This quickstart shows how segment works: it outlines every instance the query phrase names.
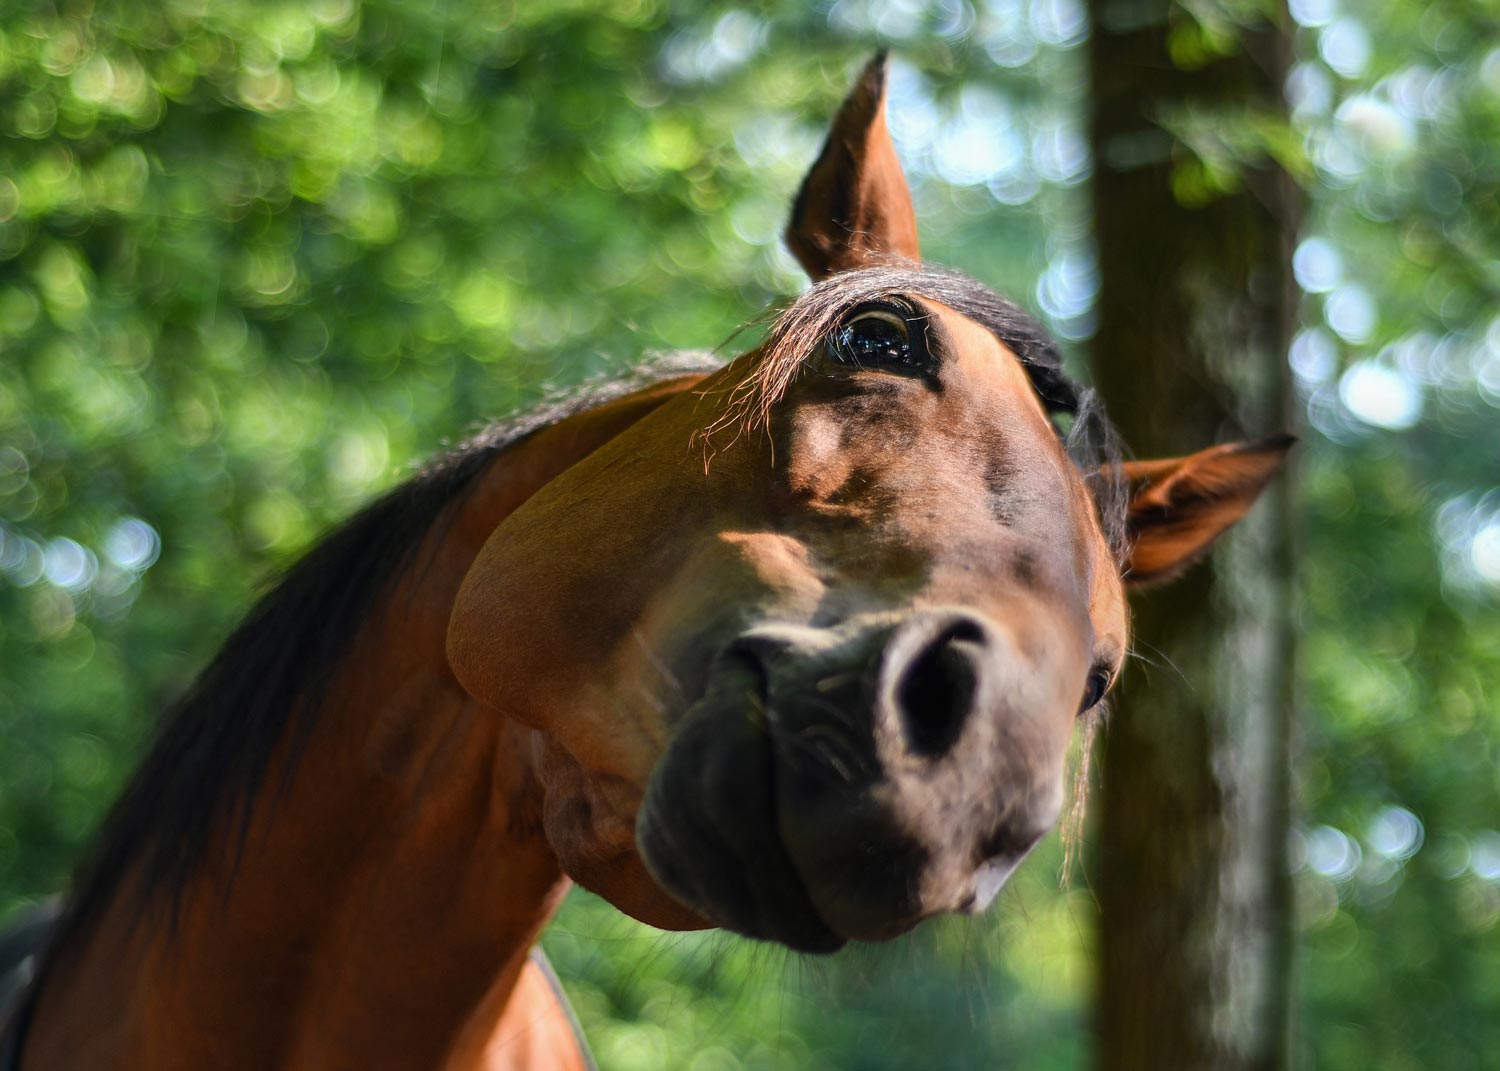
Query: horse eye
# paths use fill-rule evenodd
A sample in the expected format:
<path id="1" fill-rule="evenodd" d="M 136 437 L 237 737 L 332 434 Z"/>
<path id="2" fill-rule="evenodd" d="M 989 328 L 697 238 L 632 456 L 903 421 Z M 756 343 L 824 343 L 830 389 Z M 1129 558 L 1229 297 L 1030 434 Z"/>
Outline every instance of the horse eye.
<path id="1" fill-rule="evenodd" d="M 1080 715 L 1089 711 L 1099 703 L 1108 689 L 1110 682 L 1110 676 L 1107 670 L 1100 669 L 1092 672 L 1089 676 L 1079 711 Z"/>
<path id="2" fill-rule="evenodd" d="M 880 365 L 915 366 L 918 362 L 913 353 L 907 324 L 903 317 L 896 312 L 881 308 L 859 312 L 832 333 L 827 347 L 830 358 L 838 362 L 857 366 Z"/>

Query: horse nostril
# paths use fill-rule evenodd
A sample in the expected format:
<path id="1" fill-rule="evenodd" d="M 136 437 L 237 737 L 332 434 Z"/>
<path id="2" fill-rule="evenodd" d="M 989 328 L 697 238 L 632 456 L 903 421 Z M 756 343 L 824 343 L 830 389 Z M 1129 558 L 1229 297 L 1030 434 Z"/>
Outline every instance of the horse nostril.
<path id="1" fill-rule="evenodd" d="M 985 646 L 985 636 L 979 625 L 971 620 L 958 620 L 943 628 L 909 655 L 905 665 L 899 668 L 893 696 L 906 740 L 914 752 L 932 759 L 945 754 L 957 739 L 974 704 L 979 687 L 980 666 Z"/>

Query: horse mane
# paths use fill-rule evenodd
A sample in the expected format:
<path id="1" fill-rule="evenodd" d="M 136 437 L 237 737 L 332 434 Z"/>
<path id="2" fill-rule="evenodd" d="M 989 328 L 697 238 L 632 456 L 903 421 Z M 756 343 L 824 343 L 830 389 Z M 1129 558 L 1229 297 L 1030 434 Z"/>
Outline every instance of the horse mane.
<path id="1" fill-rule="evenodd" d="M 71 894 L 42 959 L 43 970 L 97 920 L 128 879 L 136 920 L 165 903 L 169 922 L 175 922 L 183 888 L 212 842 L 224 844 L 220 830 L 231 829 L 228 845 L 237 863 L 255 802 L 273 777 L 283 791 L 316 724 L 327 688 L 352 643 L 428 533 L 453 515 L 450 509 L 492 461 L 539 430 L 661 380 L 715 366 L 707 354 L 681 354 L 654 359 L 629 375 L 554 393 L 537 406 L 497 423 L 438 457 L 333 530 L 286 570 L 256 603 L 181 697 L 167 709 L 154 741 L 101 826 L 89 855 L 76 873 Z M 272 758 L 284 747 L 290 762 L 273 776 Z"/>

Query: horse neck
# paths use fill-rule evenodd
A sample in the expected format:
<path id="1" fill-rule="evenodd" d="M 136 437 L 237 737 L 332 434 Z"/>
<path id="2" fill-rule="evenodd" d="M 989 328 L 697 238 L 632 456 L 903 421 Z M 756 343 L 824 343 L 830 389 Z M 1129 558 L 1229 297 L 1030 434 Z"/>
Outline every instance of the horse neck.
<path id="1" fill-rule="evenodd" d="M 256 801 L 242 854 L 226 850 L 205 861 L 185 888 L 175 929 L 134 922 L 128 890 L 122 890 L 89 935 L 48 971 L 25 1053 L 27 1067 L 195 1068 L 372 1066 L 465 1068 L 479 1065 L 533 942 L 568 885 L 541 831 L 534 734 L 463 694 L 446 665 L 444 646 L 449 609 L 467 568 L 491 531 L 544 483 L 697 379 L 671 380 L 544 428 L 499 455 L 432 529 L 349 649 L 281 798 Z M 262 795 L 275 796 L 279 779 L 273 769 Z"/>

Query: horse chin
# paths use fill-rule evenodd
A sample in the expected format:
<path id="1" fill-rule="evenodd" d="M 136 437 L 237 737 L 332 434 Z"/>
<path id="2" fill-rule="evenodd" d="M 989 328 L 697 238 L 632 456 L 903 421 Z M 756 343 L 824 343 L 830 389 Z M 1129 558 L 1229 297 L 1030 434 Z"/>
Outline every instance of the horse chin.
<path id="1" fill-rule="evenodd" d="M 637 920 L 667 930 L 694 930 L 712 927 L 716 924 L 664 892 L 648 871 L 636 849 L 633 830 L 608 792 L 602 792 L 597 780 L 563 749 L 547 741 L 540 752 L 539 768 L 546 786 L 542 817 L 546 838 L 568 878 Z"/>
<path id="2" fill-rule="evenodd" d="M 623 913 L 650 926 L 669 931 L 687 931 L 713 928 L 717 923 L 663 892 L 636 852 L 632 851 L 605 860 L 579 859 L 566 868 L 570 878 L 578 884 L 606 900 Z"/>
<path id="3" fill-rule="evenodd" d="M 742 667 L 729 666 L 717 673 L 708 693 L 688 710 L 651 779 L 636 825 L 636 840 L 647 869 L 663 889 L 721 927 L 755 939 L 774 941 L 801 952 L 830 953 L 842 947 L 850 937 L 833 929 L 819 913 L 780 836 L 772 745 L 765 731 L 759 675 Z"/>

